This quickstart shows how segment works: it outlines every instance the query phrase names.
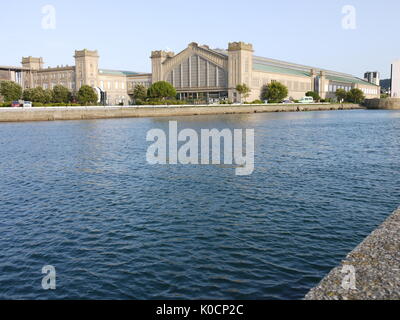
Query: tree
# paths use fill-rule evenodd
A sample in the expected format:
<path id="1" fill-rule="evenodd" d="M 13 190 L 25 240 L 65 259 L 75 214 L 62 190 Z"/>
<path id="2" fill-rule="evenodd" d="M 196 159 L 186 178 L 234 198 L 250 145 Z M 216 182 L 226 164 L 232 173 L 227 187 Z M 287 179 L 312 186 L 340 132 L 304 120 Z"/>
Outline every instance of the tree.
<path id="1" fill-rule="evenodd" d="M 1 81 L 0 84 L 0 95 L 2 95 L 5 101 L 9 102 L 10 101 L 19 100 L 22 96 L 22 87 L 18 84 L 12 81 Z"/>
<path id="2" fill-rule="evenodd" d="M 278 82 L 272 82 L 264 87 L 262 95 L 263 100 L 268 100 L 268 102 L 274 103 L 278 103 L 288 96 L 288 88 L 284 85 Z"/>
<path id="3" fill-rule="evenodd" d="M 27 101 L 31 101 L 33 102 L 45 104 L 46 103 L 51 103 L 53 99 L 53 95 L 52 90 L 48 89 L 45 90 L 41 87 L 37 87 L 35 88 L 29 89 L 25 89 L 23 93 L 23 99 Z"/>
<path id="4" fill-rule="evenodd" d="M 86 105 L 96 104 L 98 101 L 98 96 L 94 89 L 91 87 L 87 85 L 83 85 L 79 90 L 77 94 L 77 99 L 81 104 Z"/>
<path id="5" fill-rule="evenodd" d="M 320 102 L 321 98 L 319 94 L 318 93 L 313 91 L 310 91 L 306 93 L 306 96 L 309 97 L 313 97 L 314 101 L 318 102 L 319 100 Z"/>
<path id="6" fill-rule="evenodd" d="M 347 97 L 346 100 L 349 102 L 354 103 L 358 103 L 356 104 L 362 103 L 365 99 L 365 97 L 364 93 L 359 89 L 355 88 L 351 90 L 347 93 Z"/>
<path id="7" fill-rule="evenodd" d="M 341 102 L 346 100 L 347 98 L 347 94 L 346 90 L 342 89 L 337 89 L 336 93 L 335 94 L 337 98 L 338 102 Z"/>
<path id="8" fill-rule="evenodd" d="M 236 90 L 245 100 L 249 97 L 251 90 L 246 84 L 239 84 L 236 86 Z"/>
<path id="9" fill-rule="evenodd" d="M 175 88 L 169 83 L 165 81 L 161 81 L 154 83 L 148 90 L 148 96 L 152 98 L 159 98 L 164 100 L 167 98 L 175 98 L 177 93 Z"/>
<path id="10" fill-rule="evenodd" d="M 61 85 L 55 85 L 53 89 L 53 102 L 58 103 L 69 103 L 71 100 L 71 92 L 65 87 Z"/>
<path id="11" fill-rule="evenodd" d="M 147 95 L 147 90 L 145 86 L 140 84 L 138 84 L 134 87 L 133 94 L 133 98 L 136 100 L 142 100 L 146 99 Z"/>

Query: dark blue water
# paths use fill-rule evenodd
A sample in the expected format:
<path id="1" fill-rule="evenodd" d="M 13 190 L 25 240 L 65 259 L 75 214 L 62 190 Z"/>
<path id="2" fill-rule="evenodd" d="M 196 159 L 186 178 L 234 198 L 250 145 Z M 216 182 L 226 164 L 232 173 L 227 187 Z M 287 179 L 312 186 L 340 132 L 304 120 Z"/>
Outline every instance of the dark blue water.
<path id="1" fill-rule="evenodd" d="M 333 112 L 289 113 L 148 119 L 126 119 L 64 122 L 16 123 L 0 124 L 0 299 L 221 299 L 299 299 L 389 215 L 400 203 L 400 111 L 340 111 Z M 215 166 L 151 166 L 146 163 L 146 131 L 155 128 L 167 128 L 169 120 L 179 120 L 179 128 L 254 128 L 256 135 L 256 161 L 254 174 L 247 177 L 235 176 L 234 169 Z M 41 268 L 51 264 L 57 269 L 57 290 L 43 291 Z"/>

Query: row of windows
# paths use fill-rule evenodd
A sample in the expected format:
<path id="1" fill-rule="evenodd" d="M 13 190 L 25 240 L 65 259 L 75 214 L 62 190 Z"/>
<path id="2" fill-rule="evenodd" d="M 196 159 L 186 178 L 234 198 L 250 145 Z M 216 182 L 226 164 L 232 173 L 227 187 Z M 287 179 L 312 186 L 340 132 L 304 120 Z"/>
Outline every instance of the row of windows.
<path id="1" fill-rule="evenodd" d="M 108 89 L 109 90 L 113 89 L 120 90 L 118 89 L 125 90 L 125 82 L 111 81 L 100 81 L 100 83 L 99 85 L 102 90 Z"/>
<path id="2" fill-rule="evenodd" d="M 43 74 L 39 74 L 36 76 L 36 80 L 44 80 L 61 79 L 69 79 L 72 77 L 72 73 L 68 72 L 62 72 L 64 73 L 59 73 Z"/>
<path id="3" fill-rule="evenodd" d="M 306 92 L 311 90 L 311 83 L 291 80 L 278 80 L 265 78 L 261 80 L 257 78 L 253 79 L 252 84 L 253 86 L 258 87 L 274 82 L 279 82 L 286 86 L 290 91 L 302 92 Z"/>
<path id="4" fill-rule="evenodd" d="M 326 86 L 325 91 L 332 93 L 335 93 L 338 89 L 342 89 L 348 92 L 349 91 L 353 88 L 349 85 L 333 85 L 331 84 Z"/>
<path id="5" fill-rule="evenodd" d="M 372 95 L 376 95 L 378 94 L 378 90 L 377 89 L 365 88 L 361 88 L 361 90 L 362 90 L 364 94 Z"/>
<path id="6" fill-rule="evenodd" d="M 151 86 L 151 82 L 149 81 L 132 81 L 128 82 L 128 88 L 130 89 L 134 89 L 136 85 L 141 85 L 145 87 L 149 87 Z"/>

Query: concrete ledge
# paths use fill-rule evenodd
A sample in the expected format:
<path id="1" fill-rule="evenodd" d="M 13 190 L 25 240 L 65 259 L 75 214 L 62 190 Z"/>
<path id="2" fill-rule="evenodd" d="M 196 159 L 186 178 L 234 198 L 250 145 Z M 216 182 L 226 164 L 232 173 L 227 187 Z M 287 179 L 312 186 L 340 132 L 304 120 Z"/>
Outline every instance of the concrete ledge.
<path id="1" fill-rule="evenodd" d="M 70 120 L 102 119 L 111 118 L 150 117 L 184 116 L 199 115 L 236 114 L 275 112 L 319 111 L 328 110 L 339 110 L 360 109 L 360 105 L 350 104 L 292 104 L 288 105 L 278 104 L 273 105 L 220 105 L 212 106 L 208 105 L 200 106 L 143 106 L 121 107 L 71 107 L 17 108 L 0 108 L 0 122 L 39 121 Z"/>
<path id="2" fill-rule="evenodd" d="M 385 99 L 367 99 L 365 102 L 365 106 L 369 109 L 379 109 L 396 110 L 400 110 L 400 99 L 396 98 L 389 98 Z"/>
<path id="3" fill-rule="evenodd" d="M 387 220 L 353 251 L 349 254 L 340 267 L 335 268 L 329 275 L 325 277 L 319 285 L 308 293 L 305 298 L 307 300 L 400 300 L 400 207 Z M 344 289 L 342 285 L 343 280 L 347 273 L 342 273 L 343 266 L 353 266 L 355 269 L 355 290 L 350 289 L 348 290 Z"/>

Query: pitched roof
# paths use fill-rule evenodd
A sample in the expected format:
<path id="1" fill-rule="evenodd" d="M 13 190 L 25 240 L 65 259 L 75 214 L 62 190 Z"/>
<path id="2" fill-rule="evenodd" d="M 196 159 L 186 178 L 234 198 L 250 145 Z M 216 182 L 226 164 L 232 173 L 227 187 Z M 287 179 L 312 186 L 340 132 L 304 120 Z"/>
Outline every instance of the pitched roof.
<path id="1" fill-rule="evenodd" d="M 114 75 L 128 76 L 133 75 L 137 75 L 144 74 L 144 73 L 129 71 L 114 70 L 106 69 L 99 69 L 99 73 L 101 74 Z"/>
<path id="2" fill-rule="evenodd" d="M 288 62 L 279 60 L 261 57 L 257 56 L 253 56 L 253 70 L 275 73 L 293 75 L 301 76 L 306 77 L 311 77 L 310 72 L 312 68 L 317 71 L 325 71 L 327 79 L 334 81 L 349 83 L 356 83 L 377 86 L 362 79 L 349 74 L 338 72 L 320 68 Z M 221 49 L 212 49 L 216 52 L 223 55 L 228 56 L 228 51 Z"/>

